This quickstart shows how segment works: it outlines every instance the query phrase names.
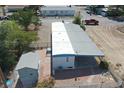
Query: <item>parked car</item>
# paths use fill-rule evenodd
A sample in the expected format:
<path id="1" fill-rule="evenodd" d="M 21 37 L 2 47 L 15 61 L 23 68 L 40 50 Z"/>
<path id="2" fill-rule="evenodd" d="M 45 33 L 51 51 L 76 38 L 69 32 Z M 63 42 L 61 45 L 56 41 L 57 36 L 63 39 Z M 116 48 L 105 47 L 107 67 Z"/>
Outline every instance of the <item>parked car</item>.
<path id="1" fill-rule="evenodd" d="M 85 25 L 98 25 L 99 23 L 100 22 L 94 19 L 88 19 L 90 20 L 85 20 L 81 22 L 85 22 Z"/>
<path id="2" fill-rule="evenodd" d="M 91 14 L 92 12 L 89 10 L 86 11 L 87 14 Z"/>
<path id="3" fill-rule="evenodd" d="M 10 18 L 7 16 L 0 16 L 0 20 L 8 20 Z"/>

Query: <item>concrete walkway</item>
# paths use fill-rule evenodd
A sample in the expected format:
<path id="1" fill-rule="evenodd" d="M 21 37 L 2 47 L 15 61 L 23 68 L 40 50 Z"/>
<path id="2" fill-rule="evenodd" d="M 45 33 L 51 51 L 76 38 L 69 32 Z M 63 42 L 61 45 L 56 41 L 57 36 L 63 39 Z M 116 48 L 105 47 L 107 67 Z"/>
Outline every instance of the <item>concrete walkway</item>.
<path id="1" fill-rule="evenodd" d="M 40 71 L 39 81 L 37 82 L 42 82 L 42 81 L 50 78 L 51 69 L 49 68 L 51 68 L 50 61 L 50 56 L 47 56 L 46 53 L 46 49 L 42 49 L 41 51 L 40 49 L 41 58 Z"/>
<path id="2" fill-rule="evenodd" d="M 60 71 L 57 73 L 56 74 L 55 82 L 56 82 L 54 87 L 57 88 L 80 88 L 78 87 L 85 88 L 112 88 L 117 87 L 117 83 L 115 82 L 113 78 L 109 72 L 104 72 L 104 75 L 102 72 L 98 72 L 98 68 L 86 68 L 82 69 L 78 69 L 72 70 L 72 69 L 70 70 Z"/>

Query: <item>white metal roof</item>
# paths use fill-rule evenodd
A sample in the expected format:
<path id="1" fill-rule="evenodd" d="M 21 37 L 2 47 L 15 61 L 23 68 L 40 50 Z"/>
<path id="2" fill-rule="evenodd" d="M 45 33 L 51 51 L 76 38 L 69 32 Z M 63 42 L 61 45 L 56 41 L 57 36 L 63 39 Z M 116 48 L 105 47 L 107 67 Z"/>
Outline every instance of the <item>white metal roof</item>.
<path id="1" fill-rule="evenodd" d="M 97 47 L 88 36 L 80 27 L 81 26 L 75 25 L 77 24 L 67 23 L 57 22 L 53 22 L 52 25 L 52 54 L 53 56 L 62 55 L 76 55 L 91 56 L 104 56 L 103 52 L 98 49 Z"/>
<path id="2" fill-rule="evenodd" d="M 40 11 L 41 9 L 41 11 L 44 10 L 75 10 L 74 6 L 70 7 L 64 6 L 44 6 L 46 7 L 41 7 Z"/>
<path id="3" fill-rule="evenodd" d="M 40 61 L 40 56 L 39 51 L 33 51 L 35 52 L 30 52 L 23 54 L 22 55 L 20 58 L 20 59 L 15 69 L 16 70 L 22 69 L 23 68 L 27 68 L 38 69 L 38 65 L 41 60 Z"/>
<path id="4" fill-rule="evenodd" d="M 52 51 L 53 55 L 64 54 L 62 53 L 67 54 L 74 54 L 74 50 L 73 49 L 69 38 L 63 23 L 59 22 L 56 22 L 52 23 L 52 32 L 53 30 L 52 35 Z"/>

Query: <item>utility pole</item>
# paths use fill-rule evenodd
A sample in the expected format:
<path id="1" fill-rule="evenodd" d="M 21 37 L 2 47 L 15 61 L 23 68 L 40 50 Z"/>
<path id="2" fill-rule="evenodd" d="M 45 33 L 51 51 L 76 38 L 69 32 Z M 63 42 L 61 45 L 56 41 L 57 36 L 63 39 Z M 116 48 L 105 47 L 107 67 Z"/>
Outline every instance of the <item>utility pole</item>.
<path id="1" fill-rule="evenodd" d="M 7 88 L 6 81 L 5 83 L 5 78 L 2 71 L 1 66 L 0 68 L 0 78 L 3 83 L 4 87 Z"/>

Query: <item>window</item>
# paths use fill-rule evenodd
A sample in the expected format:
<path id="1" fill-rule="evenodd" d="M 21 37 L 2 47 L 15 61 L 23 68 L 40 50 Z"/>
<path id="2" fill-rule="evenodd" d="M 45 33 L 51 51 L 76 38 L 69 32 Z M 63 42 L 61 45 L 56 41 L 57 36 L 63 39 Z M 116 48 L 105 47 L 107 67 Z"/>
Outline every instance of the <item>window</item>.
<path id="1" fill-rule="evenodd" d="M 46 14 L 46 11 L 43 11 L 43 14 Z"/>
<path id="2" fill-rule="evenodd" d="M 65 11 L 66 15 L 68 12 L 69 11 Z"/>
<path id="3" fill-rule="evenodd" d="M 61 14 L 63 14 L 63 11 L 60 11 Z"/>
<path id="4" fill-rule="evenodd" d="M 54 13 L 54 11 L 49 11 L 50 14 Z"/>
<path id="5" fill-rule="evenodd" d="M 74 62 L 74 57 L 72 57 L 68 56 L 67 58 L 66 56 L 66 62 Z"/>

